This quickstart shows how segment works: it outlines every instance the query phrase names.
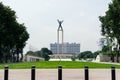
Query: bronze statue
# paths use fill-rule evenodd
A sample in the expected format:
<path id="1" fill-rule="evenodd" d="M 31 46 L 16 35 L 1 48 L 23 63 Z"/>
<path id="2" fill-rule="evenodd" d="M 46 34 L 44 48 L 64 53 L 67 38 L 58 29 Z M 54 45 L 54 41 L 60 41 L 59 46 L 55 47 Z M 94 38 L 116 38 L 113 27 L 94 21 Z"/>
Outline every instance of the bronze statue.
<path id="1" fill-rule="evenodd" d="M 63 30 L 62 25 L 61 25 L 63 22 L 63 20 L 61 21 L 57 19 L 57 20 L 59 24 L 58 30 L 64 31 Z"/>

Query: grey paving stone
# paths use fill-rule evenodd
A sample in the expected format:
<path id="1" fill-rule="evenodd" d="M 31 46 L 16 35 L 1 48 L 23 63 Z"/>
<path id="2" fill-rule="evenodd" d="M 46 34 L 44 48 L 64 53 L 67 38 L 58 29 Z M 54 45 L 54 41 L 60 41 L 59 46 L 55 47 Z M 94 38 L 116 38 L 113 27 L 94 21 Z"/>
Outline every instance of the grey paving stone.
<path id="1" fill-rule="evenodd" d="M 89 69 L 89 80 L 111 80 L 111 69 Z M 36 80 L 58 80 L 58 70 L 56 69 L 36 69 Z M 31 80 L 31 69 L 10 69 L 9 72 L 9 80 Z M 63 69 L 63 80 L 84 80 L 84 69 Z M 116 69 L 116 80 L 120 80 L 120 69 Z M 4 70 L 0 70 L 0 80 L 4 80 Z"/>

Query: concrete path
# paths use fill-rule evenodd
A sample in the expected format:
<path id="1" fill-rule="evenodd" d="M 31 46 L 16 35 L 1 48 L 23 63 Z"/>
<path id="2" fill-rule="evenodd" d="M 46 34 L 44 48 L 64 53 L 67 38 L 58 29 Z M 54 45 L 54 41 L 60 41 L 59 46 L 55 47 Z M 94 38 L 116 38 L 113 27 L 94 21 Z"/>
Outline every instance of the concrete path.
<path id="1" fill-rule="evenodd" d="M 111 80 L 111 69 L 89 69 L 89 80 Z M 31 69 L 10 69 L 9 72 L 9 80 L 31 80 Z M 57 75 L 58 71 L 57 69 L 36 69 L 36 80 L 58 80 L 58 79 Z M 63 80 L 84 80 L 84 69 L 63 69 Z M 116 80 L 120 80 L 120 69 L 116 69 Z M 0 80 L 4 80 L 4 70 L 0 70 Z"/>

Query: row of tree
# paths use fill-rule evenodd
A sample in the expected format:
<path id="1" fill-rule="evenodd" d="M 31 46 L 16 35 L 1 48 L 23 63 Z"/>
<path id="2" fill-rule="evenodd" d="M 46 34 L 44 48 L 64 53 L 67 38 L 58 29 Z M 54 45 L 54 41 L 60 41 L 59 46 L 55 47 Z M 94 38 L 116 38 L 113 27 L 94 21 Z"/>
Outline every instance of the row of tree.
<path id="1" fill-rule="evenodd" d="M 3 5 L 1 1 L 0 4 L 0 63 L 6 62 L 4 63 L 11 62 L 20 62 L 18 61 L 22 60 L 23 56 L 23 49 L 26 44 L 27 39 L 28 41 L 29 36 L 28 32 L 26 30 L 26 26 L 25 28 L 24 24 L 22 24 L 18 23 L 17 19 L 15 18 L 17 18 L 15 14 L 15 11 L 14 11 L 8 6 Z"/>
<path id="2" fill-rule="evenodd" d="M 50 56 L 52 53 L 52 51 L 47 48 L 41 48 L 43 49 L 33 52 L 34 51 L 29 51 L 25 54 L 28 55 L 30 55 L 40 57 L 44 58 L 45 61 L 48 61 L 50 58 L 49 54 Z"/>
<path id="3" fill-rule="evenodd" d="M 111 59 L 114 63 L 114 59 L 115 55 L 117 58 L 117 62 L 119 62 L 120 50 L 120 0 L 112 0 L 112 1 L 109 5 L 109 7 L 107 11 L 106 12 L 105 16 L 100 16 L 99 19 L 101 23 L 101 31 L 103 36 L 105 36 L 105 37 L 108 41 L 109 43 L 108 44 L 104 46 L 102 51 L 104 51 L 107 55 L 107 53 L 110 54 L 111 58 Z"/>

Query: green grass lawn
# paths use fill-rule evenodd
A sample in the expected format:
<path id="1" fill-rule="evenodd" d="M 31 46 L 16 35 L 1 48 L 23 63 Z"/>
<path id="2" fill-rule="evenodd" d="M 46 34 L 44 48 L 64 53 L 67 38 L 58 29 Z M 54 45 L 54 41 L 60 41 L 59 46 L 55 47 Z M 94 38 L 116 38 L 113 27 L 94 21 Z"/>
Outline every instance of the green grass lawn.
<path id="1" fill-rule="evenodd" d="M 33 64 L 34 66 L 35 64 L 36 68 L 43 69 L 54 69 L 58 67 L 60 64 L 63 68 L 76 69 L 84 68 L 84 66 L 89 66 L 87 67 L 92 68 L 96 69 L 94 68 L 98 69 L 97 68 L 101 69 L 106 68 L 110 69 L 111 67 L 112 66 L 113 66 L 120 69 L 120 65 L 107 64 L 97 63 L 89 62 L 85 62 L 71 61 L 60 61 L 62 62 L 56 61 L 43 61 L 39 62 L 31 62 L 17 63 L 6 64 L 2 64 L 0 65 L 0 69 L 3 69 L 5 65 L 8 65 L 10 69 L 30 69 Z"/>

